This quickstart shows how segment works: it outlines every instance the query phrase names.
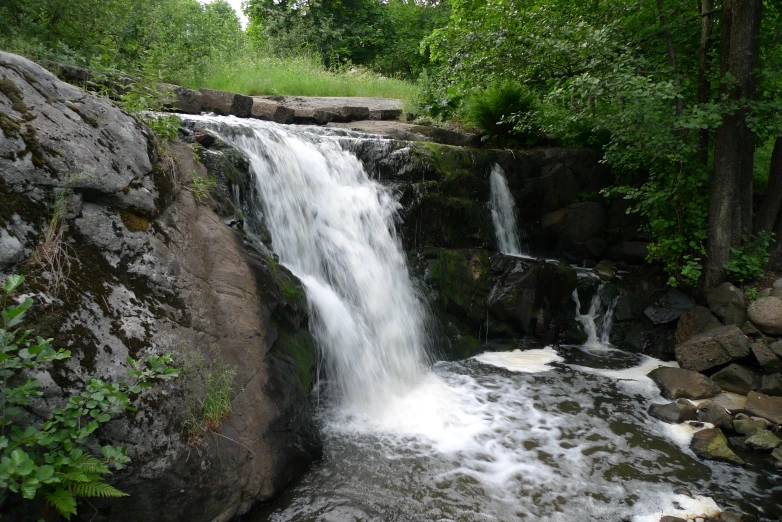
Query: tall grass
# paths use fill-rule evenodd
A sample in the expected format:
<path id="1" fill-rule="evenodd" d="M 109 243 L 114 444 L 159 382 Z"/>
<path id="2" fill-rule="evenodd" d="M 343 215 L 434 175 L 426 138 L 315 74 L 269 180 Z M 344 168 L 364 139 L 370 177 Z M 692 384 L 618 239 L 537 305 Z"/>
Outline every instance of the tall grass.
<path id="1" fill-rule="evenodd" d="M 248 95 L 289 95 L 343 97 L 353 97 L 357 96 L 398 98 L 409 100 L 415 98 L 419 90 L 415 84 L 401 80 L 387 77 L 358 67 L 346 67 L 339 70 L 328 70 L 317 57 L 305 55 L 280 57 L 276 56 L 248 57 L 217 66 L 196 85 L 187 85 L 194 88 L 207 88 L 240 93 Z"/>

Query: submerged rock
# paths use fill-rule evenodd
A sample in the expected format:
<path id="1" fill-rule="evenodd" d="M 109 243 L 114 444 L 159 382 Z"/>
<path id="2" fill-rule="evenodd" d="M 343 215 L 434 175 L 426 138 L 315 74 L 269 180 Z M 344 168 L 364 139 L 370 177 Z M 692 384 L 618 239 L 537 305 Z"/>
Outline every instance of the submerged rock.
<path id="1" fill-rule="evenodd" d="M 657 385 L 660 389 L 663 396 L 670 399 L 684 398 L 691 399 L 700 399 L 712 397 L 720 393 L 720 387 L 706 376 L 696 372 L 680 368 L 660 367 L 650 372 L 648 375 Z"/>
<path id="2" fill-rule="evenodd" d="M 728 325 L 705 332 L 677 345 L 675 349 L 677 362 L 684 368 L 696 371 L 703 371 L 713 369 L 747 356 L 750 352 L 749 344 L 743 332 L 736 325 Z"/>
<path id="3" fill-rule="evenodd" d="M 725 436 L 721 430 L 717 428 L 708 428 L 696 432 L 693 436 L 690 447 L 695 454 L 702 459 L 723 461 L 735 464 L 743 465 L 744 461 L 729 448 L 727 440 Z"/>

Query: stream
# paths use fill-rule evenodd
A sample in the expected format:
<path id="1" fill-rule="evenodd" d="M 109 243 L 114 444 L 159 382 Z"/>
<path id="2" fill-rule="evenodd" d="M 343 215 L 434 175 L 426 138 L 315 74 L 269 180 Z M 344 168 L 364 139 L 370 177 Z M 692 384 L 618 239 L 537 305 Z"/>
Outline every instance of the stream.
<path id="1" fill-rule="evenodd" d="M 187 116 L 249 157 L 260 200 L 252 207 L 270 228 L 274 251 L 306 287 L 315 336 L 323 352 L 324 372 L 313 400 L 324 446 L 324 457 L 278 499 L 255 510 L 245 521 L 465 521 L 548 520 L 552 521 L 629 520 L 657 522 L 663 513 L 688 518 L 715 513 L 731 504 L 769 520 L 782 519 L 782 480 L 765 459 L 749 456 L 746 468 L 699 460 L 688 448 L 694 426 L 666 424 L 646 415 L 650 403 L 666 402 L 646 374 L 659 365 L 676 365 L 615 349 L 607 344 L 610 322 L 595 328 L 596 305 L 583 314 L 575 293 L 578 319 L 590 337 L 584 346 L 541 347 L 522 352 L 505 345 L 466 361 L 430 363 L 429 312 L 407 270 L 405 256 L 393 222 L 399 206 L 390 190 L 368 176 L 360 162 L 326 131 L 311 127 L 285 127 L 256 120 Z M 515 229 L 506 221 L 514 215 L 505 180 L 496 169 L 492 174 L 493 217 L 504 248 L 515 255 L 522 250 Z"/>

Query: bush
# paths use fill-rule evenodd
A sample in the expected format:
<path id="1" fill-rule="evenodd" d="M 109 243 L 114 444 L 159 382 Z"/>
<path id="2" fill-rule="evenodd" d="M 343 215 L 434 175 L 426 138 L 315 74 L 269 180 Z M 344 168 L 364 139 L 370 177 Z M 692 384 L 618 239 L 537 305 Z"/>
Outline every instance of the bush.
<path id="1" fill-rule="evenodd" d="M 731 249 L 731 260 L 724 265 L 728 277 L 741 283 L 754 280 L 764 275 L 764 269 L 770 260 L 769 247 L 774 240 L 773 235 L 763 231 L 759 235 L 743 236 L 744 246 Z"/>
<path id="2" fill-rule="evenodd" d="M 21 325 L 33 301 L 28 297 L 18 305 L 9 304 L 9 298 L 25 279 L 21 276 L 9 276 L 2 287 L 4 300 L 0 328 L 0 503 L 9 493 L 30 500 L 40 495 L 67 520 L 77 512 L 78 499 L 89 497 L 119 497 L 127 495 L 106 483 L 104 476 L 110 474 L 111 469 L 122 469 L 129 461 L 125 447 L 106 445 L 101 448 L 101 456 L 92 455 L 86 448 L 89 440 L 99 427 L 121 412 L 133 410 L 127 393 L 139 393 L 145 387 L 152 386 L 152 381 L 177 377 L 177 371 L 169 365 L 172 360 L 170 355 L 150 357 L 146 363 L 129 358 L 131 383 L 108 383 L 94 377 L 88 378 L 80 392 L 68 398 L 62 406 L 53 408 L 45 422 L 31 424 L 23 409 L 33 404 L 33 399 L 42 395 L 39 381 L 25 376 L 26 370 L 33 374 L 45 370 L 49 363 L 70 358 L 70 351 L 52 348 L 51 340 L 35 336 L 33 330 L 22 330 Z"/>
<path id="3" fill-rule="evenodd" d="M 535 93 L 525 86 L 507 82 L 494 84 L 482 92 L 475 92 L 468 97 L 464 109 L 464 119 L 466 123 L 479 127 L 486 133 L 489 139 L 516 140 L 526 145 L 533 145 L 538 132 L 534 119 L 538 101 Z"/>

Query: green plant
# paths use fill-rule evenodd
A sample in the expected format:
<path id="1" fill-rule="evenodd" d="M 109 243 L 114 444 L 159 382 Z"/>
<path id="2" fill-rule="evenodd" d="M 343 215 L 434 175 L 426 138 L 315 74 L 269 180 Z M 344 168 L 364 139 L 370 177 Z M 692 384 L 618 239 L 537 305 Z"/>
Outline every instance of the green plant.
<path id="1" fill-rule="evenodd" d="M 759 235 L 743 236 L 744 245 L 739 248 L 731 248 L 731 260 L 724 264 L 725 271 L 729 277 L 741 283 L 754 280 L 764 275 L 764 267 L 768 264 L 770 258 L 769 249 L 770 244 L 774 241 L 773 234 L 766 232 L 761 232 Z"/>
<path id="2" fill-rule="evenodd" d="M 520 140 L 528 142 L 535 139 L 536 131 L 534 120 L 534 114 L 537 103 L 537 96 L 533 91 L 525 86 L 509 82 L 491 84 L 486 90 L 472 93 L 466 100 L 464 112 L 465 121 L 484 130 L 490 139 L 502 138 L 506 140 L 514 136 Z"/>
<path id="3" fill-rule="evenodd" d="M 68 398 L 62 406 L 54 407 L 43 423 L 30 423 L 24 409 L 42 394 L 39 381 L 29 377 L 29 372 L 45 371 L 49 363 L 70 358 L 70 351 L 52 348 L 52 340 L 35 336 L 33 330 L 22 330 L 21 326 L 33 302 L 29 297 L 18 304 L 9 304 L 10 297 L 24 281 L 24 276 L 8 276 L 2 287 L 3 295 L 2 324 L 0 336 L 0 410 L 2 417 L 0 428 L 0 504 L 11 494 L 30 500 L 40 495 L 67 520 L 76 513 L 79 499 L 89 497 L 118 497 L 127 495 L 106 483 L 104 476 L 110 474 L 110 469 L 122 469 L 129 461 L 125 447 L 107 445 L 102 447 L 100 457 L 86 450 L 87 443 L 99 427 L 115 415 L 128 410 L 134 411 L 127 393 L 139 393 L 142 389 L 153 385 L 152 380 L 167 380 L 177 376 L 177 370 L 171 366 L 171 355 L 150 356 L 146 363 L 129 358 L 131 383 L 108 383 L 94 377 L 88 377 L 82 390 Z"/>
<path id="4" fill-rule="evenodd" d="M 209 359 L 200 351 L 189 349 L 183 345 L 180 351 L 181 367 L 187 412 L 182 431 L 191 445 L 197 445 L 206 434 L 218 432 L 222 422 L 232 411 L 231 401 L 234 395 L 236 369 L 225 363 L 220 356 L 217 345 L 213 345 Z"/>
<path id="5" fill-rule="evenodd" d="M 759 292 L 757 288 L 753 287 L 749 287 L 744 290 L 746 296 L 749 301 L 753 302 L 759 299 L 770 296 L 765 292 Z"/>
<path id="6" fill-rule="evenodd" d="M 217 185 L 217 181 L 215 177 L 203 178 L 194 171 L 192 177 L 192 188 L 190 189 L 193 194 L 196 201 L 201 202 L 207 198 L 211 189 Z"/>
<path id="7" fill-rule="evenodd" d="M 177 116 L 163 113 L 166 109 L 163 101 L 171 97 L 171 93 L 158 90 L 153 79 L 137 79 L 124 84 L 120 92 L 116 93 L 117 103 L 129 112 L 134 114 L 145 122 L 155 134 L 164 140 L 175 140 L 178 136 L 178 130 L 181 122 Z"/>

